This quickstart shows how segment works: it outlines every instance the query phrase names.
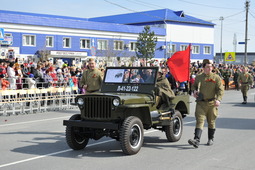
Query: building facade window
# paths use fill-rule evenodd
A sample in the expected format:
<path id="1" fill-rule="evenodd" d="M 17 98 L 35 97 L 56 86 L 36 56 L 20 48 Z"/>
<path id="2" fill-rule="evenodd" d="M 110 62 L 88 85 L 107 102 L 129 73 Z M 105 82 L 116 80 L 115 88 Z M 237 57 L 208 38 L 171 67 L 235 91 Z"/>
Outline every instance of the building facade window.
<path id="1" fill-rule="evenodd" d="M 122 41 L 114 41 L 114 50 L 123 50 L 124 48 L 124 42 Z"/>
<path id="2" fill-rule="evenodd" d="M 199 54 L 200 49 L 199 46 L 194 46 L 196 45 L 192 46 L 192 54 Z"/>
<path id="3" fill-rule="evenodd" d="M 169 53 L 175 53 L 176 51 L 176 45 L 174 44 L 169 45 L 171 44 L 169 44 L 168 50 L 169 48 Z"/>
<path id="4" fill-rule="evenodd" d="M 54 37 L 52 36 L 46 36 L 46 47 L 51 47 L 55 46 L 53 45 L 54 43 Z"/>
<path id="5" fill-rule="evenodd" d="M 81 40 L 80 38 L 80 48 L 83 49 L 90 49 L 90 39 L 86 39 L 82 38 Z"/>
<path id="6" fill-rule="evenodd" d="M 91 45 L 90 46 L 91 42 L 90 39 L 80 39 L 80 48 L 83 49 L 90 49 Z"/>
<path id="7" fill-rule="evenodd" d="M 108 41 L 106 40 L 98 40 L 97 42 L 97 46 L 98 50 L 107 50 L 108 48 Z"/>
<path id="8" fill-rule="evenodd" d="M 211 54 L 211 47 L 209 46 L 204 46 L 204 54 Z"/>
<path id="9" fill-rule="evenodd" d="M 135 51 L 136 49 L 136 42 L 130 42 L 130 51 Z"/>
<path id="10" fill-rule="evenodd" d="M 36 46 L 36 36 L 34 35 L 23 35 L 23 40 L 22 38 L 23 43 L 22 41 L 23 46 Z"/>
<path id="11" fill-rule="evenodd" d="M 185 51 L 187 49 L 188 45 L 181 45 L 180 47 L 180 51 Z"/>
<path id="12" fill-rule="evenodd" d="M 12 34 L 10 33 L 5 33 L 4 36 L 11 37 L 12 37 Z"/>
<path id="13" fill-rule="evenodd" d="M 63 40 L 63 48 L 71 48 L 71 38 L 67 37 L 64 37 Z"/>

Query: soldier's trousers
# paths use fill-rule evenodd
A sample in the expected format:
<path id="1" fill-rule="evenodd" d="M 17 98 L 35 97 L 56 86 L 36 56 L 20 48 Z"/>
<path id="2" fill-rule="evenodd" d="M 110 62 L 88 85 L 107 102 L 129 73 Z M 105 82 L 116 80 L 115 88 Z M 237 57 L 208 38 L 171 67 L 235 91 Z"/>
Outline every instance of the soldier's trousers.
<path id="1" fill-rule="evenodd" d="M 208 124 L 208 128 L 213 129 L 215 129 L 215 122 L 218 115 L 218 108 L 214 106 L 214 102 L 216 101 L 204 102 L 206 101 L 198 101 L 196 105 L 195 113 L 196 121 L 196 128 L 198 128 L 203 129 L 204 125 L 205 118 L 206 119 Z"/>
<path id="2" fill-rule="evenodd" d="M 247 96 L 248 91 L 249 89 L 249 85 L 245 85 L 247 84 L 243 85 L 242 83 L 241 87 L 241 91 L 243 95 L 243 96 Z"/>

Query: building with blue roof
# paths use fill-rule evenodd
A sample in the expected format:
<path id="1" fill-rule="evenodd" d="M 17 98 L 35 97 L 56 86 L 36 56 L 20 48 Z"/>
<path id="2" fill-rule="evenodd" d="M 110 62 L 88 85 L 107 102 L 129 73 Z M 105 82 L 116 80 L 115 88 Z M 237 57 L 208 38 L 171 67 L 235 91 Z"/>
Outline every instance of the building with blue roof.
<path id="1" fill-rule="evenodd" d="M 89 18 L 89 21 L 103 22 L 119 24 L 132 25 L 143 26 L 148 25 L 152 28 L 162 28 L 166 29 L 165 46 L 165 50 L 166 58 L 170 57 L 174 52 L 179 51 L 185 50 L 191 42 L 192 48 L 191 60 L 201 60 L 205 58 L 213 60 L 214 52 L 214 24 L 210 22 L 199 19 L 185 14 L 184 11 L 175 11 L 168 9 L 160 9 L 158 10 L 147 11 L 132 13 L 124 14 L 108 16 Z"/>
<path id="2" fill-rule="evenodd" d="M 149 23 L 150 24 L 155 23 L 153 24 L 166 23 L 174 23 L 172 22 L 182 23 L 189 24 L 187 23 L 194 24 L 199 24 L 203 25 L 214 26 L 214 24 L 188 15 L 184 14 L 184 11 L 175 11 L 168 9 L 161 9 L 157 10 L 147 11 L 132 13 L 124 14 L 108 16 L 89 18 L 90 21 L 102 22 L 113 23 L 123 24 L 130 25 L 145 25 Z"/>
<path id="3" fill-rule="evenodd" d="M 92 18 L 83 18 L 41 14 L 11 11 L 0 10 L 0 28 L 3 28 L 5 37 L 0 43 L 0 48 L 1 58 L 11 57 L 20 59 L 24 63 L 32 60 L 36 61 L 41 57 L 47 56 L 53 61 L 60 60 L 69 62 L 70 65 L 80 63 L 91 57 L 98 59 L 105 58 L 112 62 L 118 57 L 125 60 L 130 60 L 131 57 L 136 56 L 135 51 L 135 44 L 139 33 L 143 31 L 145 25 L 150 25 L 158 39 L 155 56 L 156 59 L 166 59 L 171 56 L 174 52 L 184 50 L 190 42 L 193 47 L 191 58 L 193 60 L 201 60 L 205 58 L 213 59 L 213 48 L 214 24 L 203 20 L 186 15 L 181 11 L 174 11 L 167 9 L 158 10 L 108 16 Z"/>

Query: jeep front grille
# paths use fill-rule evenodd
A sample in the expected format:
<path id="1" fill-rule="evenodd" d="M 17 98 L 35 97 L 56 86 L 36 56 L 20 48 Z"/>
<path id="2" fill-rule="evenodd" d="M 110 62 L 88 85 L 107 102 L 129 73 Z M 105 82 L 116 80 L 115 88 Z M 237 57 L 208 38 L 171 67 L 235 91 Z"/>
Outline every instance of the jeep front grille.
<path id="1" fill-rule="evenodd" d="M 84 98 L 84 102 L 85 108 L 84 107 L 85 113 L 85 118 L 98 119 L 96 118 L 102 119 L 106 119 L 111 117 L 112 103 L 113 98 L 112 97 L 96 96 L 87 96 Z"/>

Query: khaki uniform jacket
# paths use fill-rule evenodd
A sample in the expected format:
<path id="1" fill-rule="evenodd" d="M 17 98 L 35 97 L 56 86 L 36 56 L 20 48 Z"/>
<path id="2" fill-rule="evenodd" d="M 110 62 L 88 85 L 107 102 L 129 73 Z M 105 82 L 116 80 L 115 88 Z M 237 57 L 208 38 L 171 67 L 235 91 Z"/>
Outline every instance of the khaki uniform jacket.
<path id="1" fill-rule="evenodd" d="M 238 77 L 237 82 L 242 84 L 242 86 L 251 85 L 253 84 L 253 78 L 251 74 L 247 73 L 240 73 Z"/>
<path id="2" fill-rule="evenodd" d="M 207 75 L 204 73 L 203 73 L 196 76 L 194 84 L 192 86 L 192 90 L 198 90 L 202 97 L 203 98 L 199 100 L 211 100 L 213 99 L 221 101 L 224 93 L 224 88 L 222 82 L 222 80 L 219 75 L 215 74 L 216 73 L 211 73 L 208 75 Z"/>
<path id="3" fill-rule="evenodd" d="M 160 95 L 159 93 L 160 96 L 164 94 L 170 98 L 176 97 L 175 96 L 175 95 L 173 91 L 171 90 L 171 86 L 167 78 L 165 77 L 160 77 L 162 78 L 158 78 L 156 83 L 156 87 L 158 87 L 160 92 L 159 91 Z"/>
<path id="4" fill-rule="evenodd" d="M 89 69 L 84 71 L 80 82 L 81 87 L 84 87 L 82 86 L 87 85 L 87 89 L 85 89 L 89 92 L 97 91 L 101 89 L 101 87 L 103 80 L 103 76 L 101 71 L 97 69 L 89 70 Z"/>
<path id="5" fill-rule="evenodd" d="M 231 72 L 228 70 L 224 70 L 222 74 L 222 76 L 224 79 L 225 80 L 229 80 L 230 76 L 231 76 Z"/>

